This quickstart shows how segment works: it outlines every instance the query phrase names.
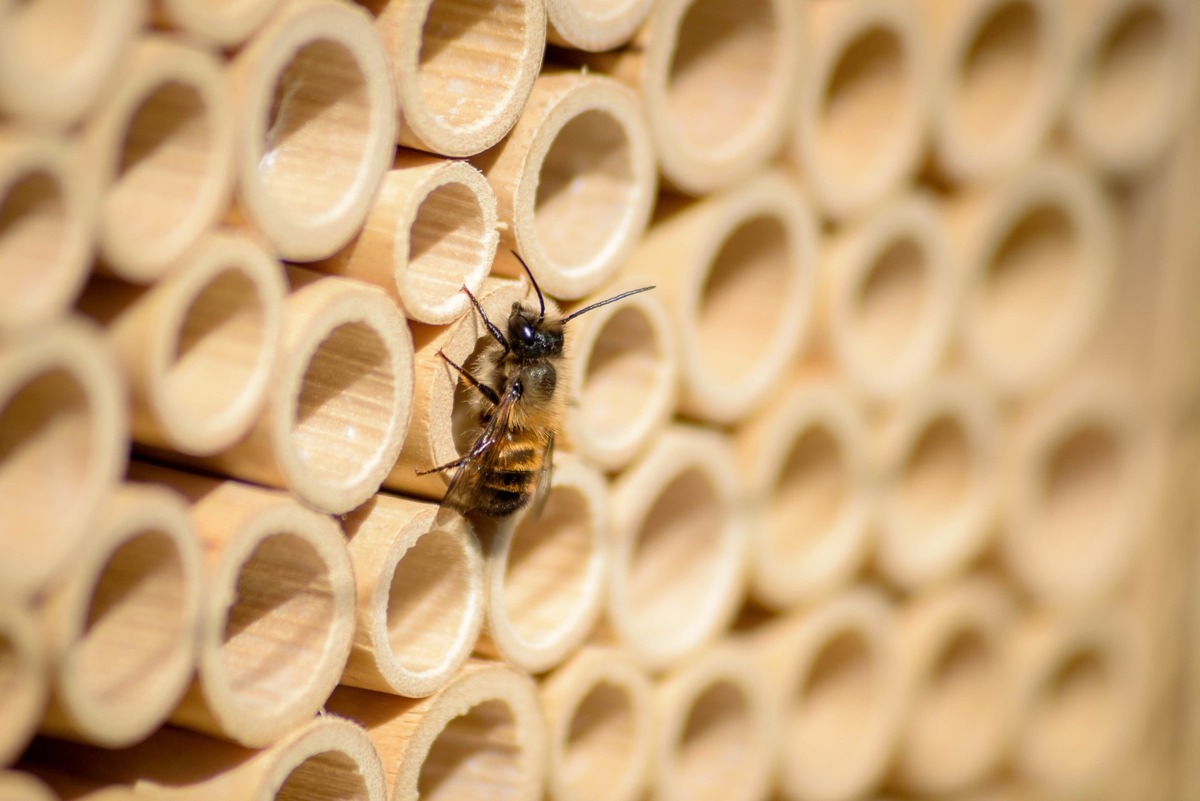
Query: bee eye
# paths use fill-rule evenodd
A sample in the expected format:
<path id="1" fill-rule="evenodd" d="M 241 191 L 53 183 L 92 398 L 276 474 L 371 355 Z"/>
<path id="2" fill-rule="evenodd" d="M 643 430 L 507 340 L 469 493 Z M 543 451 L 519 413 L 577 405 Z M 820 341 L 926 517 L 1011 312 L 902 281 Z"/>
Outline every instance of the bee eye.
<path id="1" fill-rule="evenodd" d="M 528 344 L 533 342 L 535 337 L 533 328 L 527 323 L 522 323 L 519 330 L 519 336 L 522 342 Z"/>

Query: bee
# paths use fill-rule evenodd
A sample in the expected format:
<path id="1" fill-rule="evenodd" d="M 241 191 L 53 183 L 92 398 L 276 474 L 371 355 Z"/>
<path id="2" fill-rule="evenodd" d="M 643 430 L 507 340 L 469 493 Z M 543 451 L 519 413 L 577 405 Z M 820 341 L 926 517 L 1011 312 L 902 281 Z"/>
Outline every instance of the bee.
<path id="1" fill-rule="evenodd" d="M 565 410 L 565 402 L 558 386 L 558 368 L 562 365 L 566 323 L 587 312 L 655 287 L 649 286 L 630 290 L 562 316 L 547 317 L 544 297 L 526 262 L 515 252 L 536 293 L 539 308 L 514 301 L 505 332 L 492 322 L 468 287 L 462 287 L 491 337 L 469 369 L 456 363 L 439 350 L 437 354 L 461 375 L 471 391 L 472 414 L 477 432 L 470 449 L 459 458 L 430 469 L 416 471 L 421 476 L 457 468 L 441 506 L 464 514 L 476 513 L 495 518 L 506 517 L 528 505 L 539 512 L 549 488 L 555 442 Z"/>

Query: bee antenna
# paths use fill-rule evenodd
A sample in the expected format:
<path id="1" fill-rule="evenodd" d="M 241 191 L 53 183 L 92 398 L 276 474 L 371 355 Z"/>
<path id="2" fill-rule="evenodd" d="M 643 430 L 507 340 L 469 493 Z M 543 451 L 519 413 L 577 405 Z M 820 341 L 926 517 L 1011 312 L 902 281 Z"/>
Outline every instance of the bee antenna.
<path id="1" fill-rule="evenodd" d="M 619 301 L 629 296 L 651 290 L 656 287 L 652 285 L 626 291 L 610 298 L 597 302 L 578 310 L 563 318 L 562 321 L 564 323 L 587 312 L 602 306 Z"/>
<path id="2" fill-rule="evenodd" d="M 509 249 L 511 254 L 519 261 L 529 278 L 538 298 L 540 310 L 540 314 L 538 320 L 539 325 L 544 320 L 545 314 L 545 304 L 543 295 L 529 267 L 520 255 L 514 250 Z"/>

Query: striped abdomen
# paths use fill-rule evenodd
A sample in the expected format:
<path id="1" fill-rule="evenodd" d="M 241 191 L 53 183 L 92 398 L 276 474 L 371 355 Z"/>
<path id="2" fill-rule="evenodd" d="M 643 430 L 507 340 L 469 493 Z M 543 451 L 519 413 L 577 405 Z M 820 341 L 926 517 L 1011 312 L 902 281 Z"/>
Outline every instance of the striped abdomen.
<path id="1" fill-rule="evenodd" d="M 511 514 L 527 504 L 533 495 L 542 476 L 548 438 L 545 433 L 531 430 L 511 430 L 501 445 L 495 468 L 480 478 L 476 499 L 476 511 L 494 517 L 502 517 Z"/>

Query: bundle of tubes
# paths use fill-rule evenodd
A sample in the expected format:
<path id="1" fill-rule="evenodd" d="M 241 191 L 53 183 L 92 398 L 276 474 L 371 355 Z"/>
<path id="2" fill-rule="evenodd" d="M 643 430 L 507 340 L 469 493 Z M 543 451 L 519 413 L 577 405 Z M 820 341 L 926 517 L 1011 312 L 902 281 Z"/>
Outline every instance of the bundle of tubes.
<path id="1" fill-rule="evenodd" d="M 1128 587 L 1157 517 L 1164 447 L 1147 421 L 1146 394 L 1108 353 L 1140 264 L 1127 245 L 1133 194 L 1188 142 L 1178 136 L 1196 82 L 1200 15 L 1191 0 L 63 0 L 0 5 L 0 798 L 605 801 L 1103 798 L 1136 753 L 1149 721 L 1153 645 Z M 465 364 L 490 336 L 464 287 L 495 322 L 536 297 L 517 252 L 557 314 L 648 284 L 656 287 L 572 320 L 558 377 L 565 408 L 544 508 L 486 522 L 438 514 L 452 471 L 422 472 L 467 454 L 460 416 L 470 390 L 442 356 Z"/>

